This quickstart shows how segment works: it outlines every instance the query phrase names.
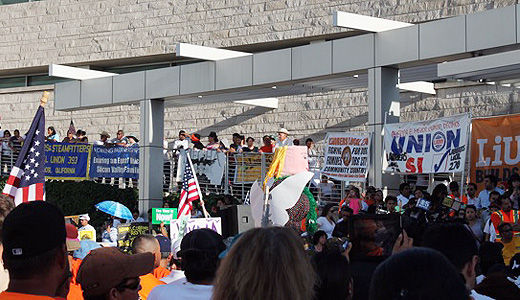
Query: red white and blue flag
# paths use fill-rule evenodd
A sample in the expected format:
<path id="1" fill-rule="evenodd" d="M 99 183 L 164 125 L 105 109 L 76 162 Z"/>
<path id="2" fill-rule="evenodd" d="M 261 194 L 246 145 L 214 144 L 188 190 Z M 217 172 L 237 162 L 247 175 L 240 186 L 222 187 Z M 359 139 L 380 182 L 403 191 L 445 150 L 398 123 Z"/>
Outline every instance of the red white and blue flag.
<path id="1" fill-rule="evenodd" d="M 198 187 L 195 176 L 191 167 L 189 155 L 188 154 L 185 160 L 185 164 L 182 185 L 179 204 L 177 219 L 183 216 L 191 216 L 191 211 L 193 206 L 192 202 L 196 200 L 200 199 Z"/>
<path id="2" fill-rule="evenodd" d="M 45 200 L 45 150 L 44 146 L 45 136 L 45 116 L 43 107 L 39 106 L 38 110 L 33 120 L 30 128 L 26 136 L 18 158 L 12 169 L 4 188 L 3 193 L 14 199 L 15 206 L 30 201 L 41 200 Z"/>

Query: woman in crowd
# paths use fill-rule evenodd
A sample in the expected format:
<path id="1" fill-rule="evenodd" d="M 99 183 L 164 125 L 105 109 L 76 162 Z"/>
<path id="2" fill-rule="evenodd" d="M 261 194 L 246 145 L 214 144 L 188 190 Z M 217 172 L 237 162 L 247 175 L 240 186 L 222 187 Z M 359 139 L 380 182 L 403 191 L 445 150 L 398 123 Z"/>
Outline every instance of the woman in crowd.
<path id="1" fill-rule="evenodd" d="M 324 230 L 319 230 L 314 233 L 312 240 L 313 247 L 312 250 L 316 253 L 320 253 L 324 251 L 326 247 L 327 239 L 327 235 Z"/>
<path id="2" fill-rule="evenodd" d="M 508 188 L 505 194 L 511 199 L 512 209 L 516 210 L 520 209 L 520 175 L 516 174 L 511 175 L 508 181 Z"/>
<path id="3" fill-rule="evenodd" d="M 471 230 L 480 243 L 483 242 L 484 235 L 483 230 L 483 223 L 481 219 L 477 217 L 477 210 L 475 206 L 473 205 L 468 205 L 465 210 L 465 219 L 471 229 Z"/>
<path id="4" fill-rule="evenodd" d="M 213 300 L 244 299 L 254 299 L 284 300 L 288 299 L 301 300 L 313 300 L 313 291 L 316 275 L 312 270 L 312 266 L 308 257 L 305 253 L 300 239 L 292 229 L 278 227 L 270 227 L 268 228 L 255 228 L 244 233 L 231 248 L 218 269 L 213 292 Z"/>
<path id="5" fill-rule="evenodd" d="M 55 129 L 53 126 L 49 126 L 51 127 L 48 127 L 47 132 L 48 134 L 46 138 L 46 141 L 51 142 L 57 142 L 61 139 L 60 138 Z"/>
<path id="6" fill-rule="evenodd" d="M 359 188 L 355 187 L 352 187 L 349 192 L 346 198 L 341 201 L 340 203 L 340 207 L 344 205 L 346 205 L 351 208 L 354 212 L 354 214 L 358 214 L 360 210 L 364 210 L 368 208 L 368 206 L 361 198 L 360 192 Z"/>
<path id="7" fill-rule="evenodd" d="M 210 132 L 209 136 L 208 134 L 208 139 L 209 143 L 208 144 L 206 147 L 207 150 L 218 150 L 220 149 L 220 145 L 219 140 L 217 136 L 216 132 Z"/>
<path id="8" fill-rule="evenodd" d="M 273 151 L 273 147 L 271 138 L 267 135 L 266 135 L 264 136 L 263 137 L 263 141 L 264 145 L 261 147 L 260 146 L 259 152 L 266 153 L 272 153 Z"/>
<path id="9" fill-rule="evenodd" d="M 250 137 L 249 136 L 246 140 L 246 146 L 245 146 L 242 148 L 243 152 L 257 152 L 259 151 L 258 147 L 254 146 L 254 138 Z"/>
<path id="10" fill-rule="evenodd" d="M 86 132 L 82 130 L 77 130 L 76 135 L 76 140 L 75 138 L 74 142 L 79 143 L 88 143 L 88 138 L 86 136 Z"/>
<path id="11" fill-rule="evenodd" d="M 325 206 L 321 213 L 321 215 L 317 220 L 318 229 L 324 231 L 327 235 L 328 239 L 332 237 L 332 233 L 334 229 L 335 225 L 335 220 L 334 222 L 333 216 L 335 212 L 334 205 L 336 204 L 330 203 L 326 205 Z"/>
<path id="12" fill-rule="evenodd" d="M 460 274 L 450 262 L 440 253 L 434 250 L 426 248 L 414 248 L 391 256 L 377 267 L 373 275 L 370 286 L 370 300 L 393 299 L 412 300 L 416 299 L 427 300 L 449 299 L 458 300 L 466 300 L 470 299 L 464 282 Z"/>
<path id="13" fill-rule="evenodd" d="M 1 173 L 4 173 L 4 167 L 7 166 L 7 170 L 11 169 L 11 162 L 12 150 L 9 144 L 9 140 L 11 136 L 11 134 L 9 130 L 4 130 L 4 135 L 2 139 L 1 154 L 1 160 L 2 164 L 1 169 Z M 13 164 L 16 162 L 14 161 L 12 163 Z"/>

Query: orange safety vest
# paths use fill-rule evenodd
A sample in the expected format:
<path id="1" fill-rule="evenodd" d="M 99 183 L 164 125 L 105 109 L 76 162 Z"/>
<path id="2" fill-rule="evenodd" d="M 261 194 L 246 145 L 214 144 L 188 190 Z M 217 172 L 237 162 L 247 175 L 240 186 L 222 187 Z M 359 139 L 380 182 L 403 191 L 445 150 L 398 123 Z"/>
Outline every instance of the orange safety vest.
<path id="1" fill-rule="evenodd" d="M 509 214 L 505 214 L 501 209 L 500 211 L 494 212 L 491 216 L 496 215 L 500 217 L 500 224 L 496 225 L 497 224 L 492 224 L 495 226 L 495 230 L 497 235 L 497 238 L 501 238 L 499 234 L 498 226 L 502 223 L 510 223 L 515 224 L 516 222 L 517 224 L 520 219 L 520 215 L 518 210 L 511 210 Z M 514 231 L 514 236 L 519 236 L 520 232 Z"/>

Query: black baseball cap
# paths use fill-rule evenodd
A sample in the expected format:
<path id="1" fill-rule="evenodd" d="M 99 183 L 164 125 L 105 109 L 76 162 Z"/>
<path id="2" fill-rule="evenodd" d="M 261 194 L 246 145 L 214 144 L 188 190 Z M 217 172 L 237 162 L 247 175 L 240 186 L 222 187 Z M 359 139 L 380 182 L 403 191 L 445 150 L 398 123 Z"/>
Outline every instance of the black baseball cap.
<path id="1" fill-rule="evenodd" d="M 3 257 L 11 260 L 24 259 L 37 256 L 65 244 L 66 238 L 66 233 L 64 216 L 60 210 L 55 206 L 45 201 L 32 201 L 30 202 L 21 204 L 8 214 L 4 222 L 2 230 L 4 252 Z"/>
<path id="2" fill-rule="evenodd" d="M 211 229 L 204 228 L 202 229 L 197 229 L 190 232 L 183 237 L 180 247 L 181 249 L 177 254 L 177 256 L 182 257 L 183 255 L 192 251 L 197 252 L 204 252 L 213 253 L 217 255 L 226 249 L 226 246 L 223 241 L 223 237 L 219 234 Z"/>
<path id="3" fill-rule="evenodd" d="M 170 239 L 166 237 L 161 235 L 157 235 L 156 237 L 155 235 L 156 240 L 159 242 L 160 248 L 160 252 L 165 253 L 173 252 L 171 250 L 171 241 Z"/>

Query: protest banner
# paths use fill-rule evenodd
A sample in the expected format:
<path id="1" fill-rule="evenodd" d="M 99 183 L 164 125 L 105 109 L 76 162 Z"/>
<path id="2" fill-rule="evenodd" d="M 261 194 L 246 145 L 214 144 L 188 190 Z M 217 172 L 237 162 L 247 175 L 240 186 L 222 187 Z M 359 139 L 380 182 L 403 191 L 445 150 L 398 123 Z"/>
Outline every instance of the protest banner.
<path id="1" fill-rule="evenodd" d="M 177 217 L 177 208 L 152 208 L 152 224 L 159 224 L 164 221 L 164 224 L 170 224 L 171 220 L 178 218 Z"/>
<path id="2" fill-rule="evenodd" d="M 326 144 L 325 151 L 324 165 L 322 169 L 322 174 L 326 175 L 335 179 L 340 180 L 354 182 L 365 181 L 368 170 L 370 154 L 370 145 L 371 139 L 368 133 L 331 132 L 328 132 L 325 141 Z"/>
<path id="3" fill-rule="evenodd" d="M 45 143 L 45 173 L 46 179 L 67 180 L 81 180 L 88 179 L 90 162 L 92 150 L 92 145 L 71 143 Z"/>
<path id="4" fill-rule="evenodd" d="M 138 179 L 139 173 L 139 147 L 130 147 L 114 146 L 110 147 L 100 146 L 93 146 L 93 153 L 90 165 L 90 177 L 93 178 L 97 177 L 106 178 L 129 178 Z"/>
<path id="5" fill-rule="evenodd" d="M 94 230 L 80 230 L 79 232 L 78 230 L 79 239 L 82 240 L 91 240 L 95 242 L 96 241 L 96 237 L 95 232 Z"/>
<path id="6" fill-rule="evenodd" d="M 470 167 L 471 181 L 477 184 L 478 190 L 484 189 L 483 181 L 485 175 L 492 174 L 496 176 L 499 182 L 506 182 L 512 174 L 519 173 L 520 153 L 520 114 L 515 115 L 511 115 L 479 119 L 472 120 L 471 152 Z"/>
<path id="7" fill-rule="evenodd" d="M 462 172 L 465 167 L 465 163 L 468 146 L 470 119 L 469 114 L 463 114 L 429 121 L 389 124 L 384 125 L 384 170 L 387 172 L 411 174 L 424 174 L 448 172 Z"/>
<path id="8" fill-rule="evenodd" d="M 120 224 L 117 228 L 117 247 L 123 251 L 123 252 L 130 253 L 133 240 L 139 235 L 149 233 L 149 224 L 146 222 L 136 222 L 128 224 Z"/>
<path id="9" fill-rule="evenodd" d="M 222 225 L 221 218 L 188 218 L 182 217 L 184 218 L 172 220 L 170 224 L 170 238 L 172 242 L 172 249 L 175 254 L 180 250 L 180 244 L 184 236 L 188 233 L 194 230 L 199 229 L 205 228 L 210 229 L 222 235 Z"/>
<path id="10" fill-rule="evenodd" d="M 257 180 L 261 181 L 263 179 L 262 174 L 262 159 L 264 159 L 264 166 L 266 166 L 264 172 L 267 172 L 268 167 L 271 163 L 273 159 L 273 154 L 248 153 L 246 154 L 235 154 L 234 157 L 236 163 L 236 167 L 234 175 L 234 184 L 248 183 L 252 183 Z"/>

